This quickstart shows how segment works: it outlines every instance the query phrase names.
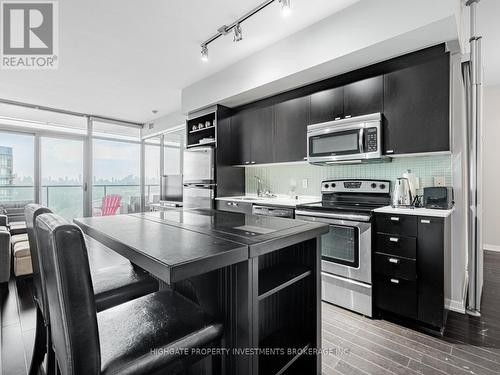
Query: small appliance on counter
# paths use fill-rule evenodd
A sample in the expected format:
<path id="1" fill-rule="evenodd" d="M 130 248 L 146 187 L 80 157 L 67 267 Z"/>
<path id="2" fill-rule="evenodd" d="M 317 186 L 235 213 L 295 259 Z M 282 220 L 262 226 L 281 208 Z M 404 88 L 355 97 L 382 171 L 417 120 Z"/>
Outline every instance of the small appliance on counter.
<path id="1" fill-rule="evenodd" d="M 454 198 L 453 187 L 448 187 L 441 186 L 437 187 L 424 187 L 423 206 L 430 209 L 451 209 L 454 204 Z"/>
<path id="2" fill-rule="evenodd" d="M 392 194 L 392 207 L 412 207 L 414 198 L 413 196 L 408 178 L 397 178 L 395 182 Z"/>
<path id="3" fill-rule="evenodd" d="M 413 199 L 417 198 L 417 190 L 421 188 L 420 187 L 419 178 L 409 169 L 401 175 L 403 176 L 401 177 L 409 179 L 408 180 Z"/>

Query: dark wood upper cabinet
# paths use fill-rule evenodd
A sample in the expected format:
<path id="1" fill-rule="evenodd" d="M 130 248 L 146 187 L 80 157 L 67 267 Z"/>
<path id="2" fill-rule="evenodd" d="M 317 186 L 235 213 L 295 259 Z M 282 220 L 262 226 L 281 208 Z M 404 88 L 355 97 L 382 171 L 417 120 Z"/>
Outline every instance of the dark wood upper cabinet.
<path id="1" fill-rule="evenodd" d="M 248 118 L 248 112 L 242 111 L 233 115 L 231 122 L 231 127 L 233 142 L 233 164 L 242 165 L 246 163 L 249 164 L 251 160 L 251 142 L 250 142 L 252 130 L 251 124 Z"/>
<path id="2" fill-rule="evenodd" d="M 307 149 L 306 145 L 307 127 L 309 121 L 310 103 L 309 96 L 298 98 L 279 103 L 274 106 L 274 130 L 275 134 L 274 153 L 274 162 L 302 161 L 306 157 Z"/>
<path id="3" fill-rule="evenodd" d="M 357 71 L 343 75 L 335 81 L 298 89 L 240 107 L 232 119 L 232 133 L 234 149 L 234 164 L 245 165 L 278 162 L 300 161 L 306 157 L 307 141 L 307 125 L 335 120 L 337 118 L 353 117 L 375 113 L 383 113 L 383 151 L 385 155 L 437 152 L 450 150 L 450 121 L 449 106 L 450 101 L 449 54 L 441 47 L 405 56 L 366 68 L 363 72 Z M 345 82 L 353 82 L 342 86 Z"/>
<path id="4" fill-rule="evenodd" d="M 349 116 L 353 117 L 368 114 L 382 112 L 384 111 L 384 81 L 383 76 L 378 76 L 349 84 L 344 87 L 344 116 Z"/>
<path id="5" fill-rule="evenodd" d="M 446 151 L 450 151 L 449 104 L 450 99 L 449 86 L 449 54 L 443 54 L 443 56 L 430 61 L 386 74 L 384 78 L 384 150 L 386 154 L 401 154 Z"/>
<path id="6" fill-rule="evenodd" d="M 245 165 L 271 162 L 273 157 L 273 130 L 272 126 L 273 116 L 273 109 L 271 105 L 260 107 L 243 109 L 235 114 L 232 119 L 232 128 L 235 147 L 235 164 Z"/>
<path id="7" fill-rule="evenodd" d="M 273 132 L 273 108 L 271 104 L 264 107 L 256 109 L 251 116 L 253 124 L 252 145 L 252 157 L 251 164 L 268 163 L 273 161 L 273 147 L 274 143 Z"/>
<path id="8" fill-rule="evenodd" d="M 335 88 L 314 93 L 310 97 L 310 124 L 320 123 L 334 120 L 343 117 L 344 109 L 344 87 L 337 87 Z"/>

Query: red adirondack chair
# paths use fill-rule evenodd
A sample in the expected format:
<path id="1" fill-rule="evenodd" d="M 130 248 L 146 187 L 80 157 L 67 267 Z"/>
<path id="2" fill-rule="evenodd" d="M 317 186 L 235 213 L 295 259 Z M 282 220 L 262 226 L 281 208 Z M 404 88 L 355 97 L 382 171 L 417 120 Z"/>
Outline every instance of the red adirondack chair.
<path id="1" fill-rule="evenodd" d="M 122 199 L 121 195 L 115 194 L 110 194 L 112 195 L 107 195 L 102 198 L 101 208 L 94 208 L 94 213 L 93 211 L 94 216 L 108 216 L 115 215 L 120 207 L 121 199 Z"/>

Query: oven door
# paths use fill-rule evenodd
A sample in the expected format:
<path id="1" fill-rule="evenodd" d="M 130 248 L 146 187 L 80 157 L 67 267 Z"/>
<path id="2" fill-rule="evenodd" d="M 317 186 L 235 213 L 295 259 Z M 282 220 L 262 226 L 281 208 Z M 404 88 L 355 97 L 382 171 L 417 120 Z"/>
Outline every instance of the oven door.
<path id="1" fill-rule="evenodd" d="M 371 284 L 371 223 L 368 221 L 359 221 L 337 218 L 319 217 L 316 213 L 301 211 L 296 211 L 296 219 L 308 221 L 322 222 L 328 224 L 330 229 L 328 233 L 322 236 L 321 250 L 322 252 L 322 271 L 339 276 L 366 283 Z M 355 215 L 353 217 L 358 217 L 364 220 L 369 220 L 369 216 Z"/>

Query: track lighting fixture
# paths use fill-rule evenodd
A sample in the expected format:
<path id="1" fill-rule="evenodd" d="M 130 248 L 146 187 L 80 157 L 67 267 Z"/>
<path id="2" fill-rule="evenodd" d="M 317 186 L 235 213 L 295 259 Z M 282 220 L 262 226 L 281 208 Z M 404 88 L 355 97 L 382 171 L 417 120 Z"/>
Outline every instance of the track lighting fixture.
<path id="1" fill-rule="evenodd" d="M 224 25 L 218 28 L 216 33 L 201 44 L 201 59 L 204 61 L 208 61 L 208 45 L 220 37 L 229 34 L 232 29 L 234 33 L 233 42 L 240 42 L 243 38 L 241 23 L 245 21 L 274 2 L 278 1 L 281 7 L 281 12 L 283 16 L 287 16 L 291 12 L 290 4 L 290 0 L 266 0 L 259 5 L 255 8 L 248 12 L 237 20 L 229 25 Z"/>
<path id="2" fill-rule="evenodd" d="M 238 42 L 242 40 L 243 38 L 241 25 L 238 22 L 234 27 L 234 35 L 233 42 Z"/>
<path id="3" fill-rule="evenodd" d="M 290 4 L 290 0 L 279 0 L 279 2 L 281 6 L 282 15 L 284 16 L 288 16 L 290 14 L 291 10 Z"/>
<path id="4" fill-rule="evenodd" d="M 208 60 L 208 49 L 206 45 L 202 45 L 201 48 L 201 60 L 205 62 L 209 61 Z"/>

